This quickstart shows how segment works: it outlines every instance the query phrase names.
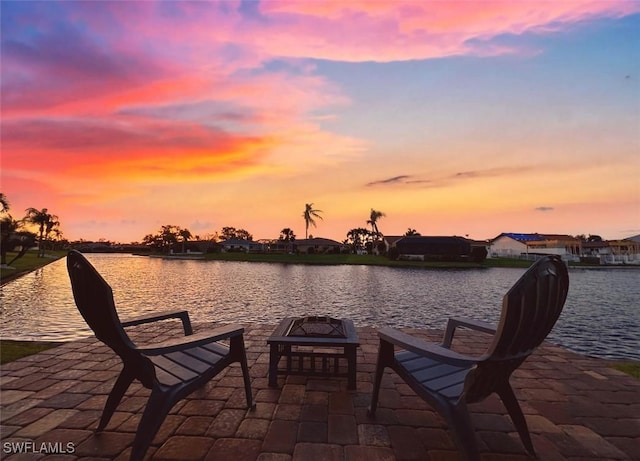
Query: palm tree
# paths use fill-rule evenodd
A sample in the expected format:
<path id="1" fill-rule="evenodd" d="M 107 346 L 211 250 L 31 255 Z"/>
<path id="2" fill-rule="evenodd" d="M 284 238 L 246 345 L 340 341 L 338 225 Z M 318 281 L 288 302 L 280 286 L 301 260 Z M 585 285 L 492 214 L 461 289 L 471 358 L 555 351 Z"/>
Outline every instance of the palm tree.
<path id="1" fill-rule="evenodd" d="M 323 212 L 320 210 L 313 209 L 313 203 L 309 204 L 305 204 L 305 210 L 303 214 L 303 217 L 305 221 L 305 239 L 309 238 L 308 237 L 308 233 L 309 223 L 316 227 L 316 223 L 314 218 L 324 219 L 318 214 Z"/>
<path id="2" fill-rule="evenodd" d="M 368 229 L 364 228 L 355 228 L 350 230 L 347 234 L 347 238 L 344 243 L 351 245 L 353 253 L 356 253 L 367 246 L 367 242 L 371 237 L 371 233 Z"/>
<path id="3" fill-rule="evenodd" d="M 1 253 L 0 264 L 6 267 L 7 263 L 7 252 L 13 249 L 10 243 L 12 239 L 19 227 L 19 222 L 12 219 L 10 215 L 6 214 L 8 215 L 2 217 L 0 221 L 0 255 Z"/>
<path id="4" fill-rule="evenodd" d="M 370 214 L 370 218 L 367 222 L 367 224 L 370 224 L 372 228 L 372 235 L 373 239 L 372 246 L 372 255 L 376 243 L 378 239 L 378 237 L 382 235 L 379 230 L 377 225 L 377 221 L 382 217 L 386 216 L 384 212 L 378 211 L 372 208 Z"/>
<path id="5" fill-rule="evenodd" d="M 421 235 L 418 231 L 414 230 L 416 229 L 408 228 L 407 232 L 403 235 L 406 236 L 419 236 Z"/>
<path id="6" fill-rule="evenodd" d="M 25 255 L 29 249 L 33 247 L 37 236 L 31 232 L 20 230 L 22 223 L 11 218 L 8 214 L 0 220 L 1 235 L 0 240 L 0 265 L 5 266 L 11 266 L 11 264 Z M 13 259 L 7 263 L 7 255 L 9 251 L 15 251 L 17 247 L 20 249 Z"/>
<path id="7" fill-rule="evenodd" d="M 180 229 L 178 233 L 182 239 L 182 253 L 185 253 L 185 247 L 186 243 L 192 236 L 191 232 L 187 229 Z"/>
<path id="8" fill-rule="evenodd" d="M 290 254 L 293 250 L 293 243 L 295 240 L 295 235 L 292 229 L 288 228 L 283 228 L 285 229 L 282 229 L 280 234 L 279 241 L 286 242 L 286 252 Z"/>
<path id="9" fill-rule="evenodd" d="M 372 228 L 372 232 L 376 235 L 381 235 L 378 228 L 377 223 L 378 220 L 383 217 L 386 216 L 384 212 L 378 211 L 377 211 L 372 208 L 370 214 L 370 218 L 371 219 L 367 220 L 367 224 L 370 224 Z"/>
<path id="10" fill-rule="evenodd" d="M 0 212 L 3 213 L 8 213 L 10 206 L 7 198 L 5 194 L 0 192 Z"/>
<path id="11" fill-rule="evenodd" d="M 284 228 L 283 230 L 282 228 L 280 235 L 279 240 L 287 242 L 296 240 L 295 239 L 295 235 L 292 229 L 288 228 Z"/>
<path id="12" fill-rule="evenodd" d="M 40 210 L 33 208 L 28 208 L 26 211 L 26 215 L 25 220 L 38 226 L 39 230 L 39 248 L 38 257 L 44 257 L 44 243 L 47 235 L 51 232 L 53 228 L 59 225 L 58 217 L 49 213 L 47 207 Z"/>

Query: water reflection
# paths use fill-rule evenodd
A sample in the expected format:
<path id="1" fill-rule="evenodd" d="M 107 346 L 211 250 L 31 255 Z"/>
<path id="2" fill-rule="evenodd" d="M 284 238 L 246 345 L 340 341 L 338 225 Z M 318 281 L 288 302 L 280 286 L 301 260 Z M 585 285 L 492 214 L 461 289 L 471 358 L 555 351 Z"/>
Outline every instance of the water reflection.
<path id="1" fill-rule="evenodd" d="M 352 318 L 357 325 L 443 328 L 447 317 L 456 315 L 472 317 L 494 322 L 499 318 L 502 296 L 523 273 L 522 269 L 497 268 L 476 270 L 435 270 L 358 266 L 312 266 L 238 262 L 172 261 L 127 255 L 86 255 L 113 288 L 120 316 L 125 318 L 164 309 L 187 308 L 194 322 L 207 321 L 250 323 L 275 323 L 284 317 L 315 314 Z M 551 336 L 553 341 L 579 352 L 602 357 L 640 359 L 640 282 L 640 271 L 619 269 L 575 270 L 570 271 L 570 292 L 565 309 Z M 0 291 L 2 305 L 0 317 L 3 338 L 69 340 L 91 334 L 74 306 L 64 259 L 3 286 Z"/>

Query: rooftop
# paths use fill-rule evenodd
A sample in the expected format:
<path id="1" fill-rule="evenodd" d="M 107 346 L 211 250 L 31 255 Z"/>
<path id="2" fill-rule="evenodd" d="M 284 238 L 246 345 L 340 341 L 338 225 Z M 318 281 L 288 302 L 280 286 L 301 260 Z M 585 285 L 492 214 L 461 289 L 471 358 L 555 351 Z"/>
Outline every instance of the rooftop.
<path id="1" fill-rule="evenodd" d="M 275 325 L 253 325 L 246 328 L 245 337 L 256 409 L 248 412 L 244 406 L 240 366 L 233 365 L 172 409 L 147 453 L 153 460 L 315 461 L 455 460 L 458 456 L 444 420 L 392 372 L 385 373 L 376 420 L 367 417 L 378 345 L 375 328 L 358 328 L 360 343 L 357 354 L 357 390 L 348 391 L 345 378 L 280 377 L 278 389 L 268 387 L 268 347 L 266 341 Z M 64 345 L 2 366 L 0 377 L 3 448 L 7 442 L 33 441 L 37 446 L 44 442 L 73 443 L 73 452 L 55 459 L 127 460 L 140 415 L 149 392 L 138 384 L 132 385 L 105 431 L 98 436 L 93 432 L 121 364 L 113 352 L 93 337 Z M 511 381 L 527 419 L 537 453 L 540 460 L 638 460 L 640 432 L 640 381 L 608 367 L 606 361 L 588 358 L 545 342 L 513 375 Z M 528 460 L 524 450 L 500 400 L 495 396 L 470 407 L 483 460 Z M 453 349 L 476 354 L 486 347 L 488 337 L 463 329 L 457 333 Z M 164 340 L 181 330 L 164 326 L 128 328 L 135 342 Z M 439 341 L 442 333 L 434 330 L 404 330 L 432 341 Z M 3 450 L 3 460 L 38 459 L 8 454 Z M 195 325 L 196 332 L 205 330 L 207 326 Z"/>

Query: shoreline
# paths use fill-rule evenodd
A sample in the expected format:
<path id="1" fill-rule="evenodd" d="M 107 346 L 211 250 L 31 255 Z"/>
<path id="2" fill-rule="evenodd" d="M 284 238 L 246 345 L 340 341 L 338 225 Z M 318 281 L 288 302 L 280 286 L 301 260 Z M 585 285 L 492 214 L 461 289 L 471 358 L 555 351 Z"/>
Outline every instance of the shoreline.
<path id="1" fill-rule="evenodd" d="M 391 260 L 385 256 L 345 254 L 292 254 L 244 253 L 175 254 L 167 255 L 152 253 L 115 252 L 93 252 L 97 254 L 129 254 L 137 256 L 175 260 L 214 261 L 312 265 L 365 265 L 400 268 L 441 269 L 461 270 L 468 269 L 503 268 L 528 268 L 533 261 L 523 259 L 507 258 L 487 258 L 481 262 L 450 261 L 423 261 Z M 36 258 L 33 254 L 29 254 L 17 261 L 16 268 L 2 268 L 2 275 L 0 279 L 0 285 L 10 282 L 66 256 L 67 250 L 53 251 L 42 258 Z M 620 270 L 640 270 L 640 265 L 597 265 L 577 263 L 568 263 L 568 269 L 597 270 L 613 269 Z"/>

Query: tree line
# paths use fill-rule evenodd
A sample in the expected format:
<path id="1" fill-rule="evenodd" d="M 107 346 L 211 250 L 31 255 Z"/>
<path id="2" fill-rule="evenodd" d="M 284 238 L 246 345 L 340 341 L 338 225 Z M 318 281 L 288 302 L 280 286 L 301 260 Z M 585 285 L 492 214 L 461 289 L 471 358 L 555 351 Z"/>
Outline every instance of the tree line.
<path id="1" fill-rule="evenodd" d="M 342 243 L 349 246 L 353 252 L 361 250 L 383 252 L 383 247 L 381 239 L 383 235 L 378 226 L 379 220 L 387 215 L 383 212 L 372 208 L 366 223 L 371 228 L 363 227 L 353 228 L 346 233 L 346 237 Z M 148 234 L 143 238 L 142 243 L 147 246 L 161 252 L 167 252 L 179 246 L 184 254 L 190 239 L 201 240 L 198 235 L 193 235 L 188 229 L 175 225 L 163 225 L 160 230 L 153 234 Z M 253 241 L 253 235 L 245 229 L 225 226 L 218 232 L 205 238 L 213 242 L 226 241 L 234 239 L 248 241 Z M 317 227 L 317 220 L 323 220 L 322 210 L 316 209 L 313 203 L 307 203 L 302 214 L 305 225 L 305 239 L 314 237 L 308 233 L 310 227 Z M 289 226 L 281 230 L 277 241 L 283 243 L 292 243 L 296 241 L 296 235 Z M 421 235 L 414 229 L 409 229 L 404 235 Z"/>
<path id="2" fill-rule="evenodd" d="M 49 212 L 47 208 L 27 208 L 22 219 L 14 219 L 10 213 L 10 204 L 4 193 L 0 193 L 0 201 L 1 265 L 9 265 L 21 257 L 32 247 L 38 245 L 38 257 L 44 257 L 47 246 L 52 248 L 55 242 L 63 242 L 59 219 L 56 215 Z M 372 253 L 385 251 L 382 241 L 383 234 L 378 225 L 380 220 L 386 216 L 384 212 L 371 208 L 365 227 L 352 228 L 346 233 L 346 237 L 341 243 L 349 246 L 352 252 L 365 251 Z M 190 240 L 201 240 L 200 235 L 194 235 L 186 228 L 171 224 L 162 226 L 160 230 L 154 234 L 148 234 L 143 237 L 142 244 L 161 252 L 166 252 L 179 246 L 184 254 Z M 226 226 L 214 234 L 206 236 L 205 240 L 216 242 L 235 239 L 249 241 L 253 241 L 253 235 L 245 229 Z M 305 227 L 305 239 L 314 238 L 309 233 L 309 227 L 317 227 L 317 220 L 323 220 L 323 211 L 315 208 L 313 203 L 306 203 L 302 215 Z M 277 241 L 291 244 L 296 241 L 296 236 L 292 228 L 286 227 L 281 230 Z M 603 241 L 599 235 L 577 235 L 583 241 Z M 422 234 L 410 227 L 403 236 L 418 236 Z M 7 264 L 8 252 L 18 252 Z M 29 230 L 35 228 L 36 232 Z"/>
<path id="3" fill-rule="evenodd" d="M 47 242 L 61 239 L 60 223 L 57 216 L 49 212 L 47 208 L 38 209 L 31 207 L 26 209 L 24 217 L 15 220 L 10 213 L 10 204 L 5 194 L 0 192 L 0 265 L 10 265 L 25 254 L 28 250 L 38 244 L 38 257 L 45 257 Z M 7 262 L 8 252 L 18 251 L 11 261 Z M 33 225 L 37 229 L 37 233 L 29 230 Z"/>

